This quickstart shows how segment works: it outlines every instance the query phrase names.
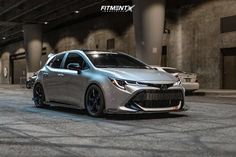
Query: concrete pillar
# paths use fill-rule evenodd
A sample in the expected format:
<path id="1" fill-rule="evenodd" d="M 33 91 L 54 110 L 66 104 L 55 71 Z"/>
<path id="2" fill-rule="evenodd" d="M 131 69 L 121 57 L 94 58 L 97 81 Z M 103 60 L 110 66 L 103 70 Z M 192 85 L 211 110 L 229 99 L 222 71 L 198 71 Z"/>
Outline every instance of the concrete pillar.
<path id="1" fill-rule="evenodd" d="M 164 27 L 165 15 L 165 0 L 133 0 L 135 6 L 133 12 L 133 17 L 135 30 L 136 50 L 136 57 L 151 65 L 160 65 L 161 63 L 162 40 L 162 39 Z"/>
<path id="2" fill-rule="evenodd" d="M 2 72 L 2 67 L 1 54 L 0 56 L 0 84 L 2 84 L 2 75 L 3 77 Z"/>
<path id="3" fill-rule="evenodd" d="M 26 64 L 27 74 L 27 78 L 31 76 L 32 74 L 40 69 L 40 61 L 42 53 L 42 29 L 41 25 L 35 24 L 27 24 L 23 26 L 24 34 L 24 42 L 26 53 Z"/>

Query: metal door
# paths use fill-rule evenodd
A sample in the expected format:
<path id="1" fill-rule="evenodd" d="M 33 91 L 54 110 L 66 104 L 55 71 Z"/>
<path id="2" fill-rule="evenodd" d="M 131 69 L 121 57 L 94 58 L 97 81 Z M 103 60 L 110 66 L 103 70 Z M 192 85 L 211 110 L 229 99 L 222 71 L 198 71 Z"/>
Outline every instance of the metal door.
<path id="1" fill-rule="evenodd" d="M 231 48 L 229 49 L 224 49 L 222 50 L 223 54 L 223 78 L 222 76 L 223 80 L 223 88 L 226 89 L 236 89 L 236 48 Z"/>

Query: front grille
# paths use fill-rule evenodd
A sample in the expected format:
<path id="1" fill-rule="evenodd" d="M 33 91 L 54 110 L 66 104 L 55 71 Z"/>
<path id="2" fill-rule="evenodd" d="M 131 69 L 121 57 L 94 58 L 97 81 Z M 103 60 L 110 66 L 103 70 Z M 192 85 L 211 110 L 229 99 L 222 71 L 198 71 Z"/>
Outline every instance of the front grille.
<path id="1" fill-rule="evenodd" d="M 173 86 L 173 83 L 169 84 L 156 84 L 148 83 L 138 82 L 138 84 L 143 85 L 147 85 L 147 86 L 161 88 L 163 85 L 166 86 L 167 90 L 168 88 Z"/>
<path id="2" fill-rule="evenodd" d="M 131 101 L 145 108 L 162 108 L 178 106 L 181 100 L 182 102 L 183 100 L 183 94 L 181 90 L 146 90 L 142 92 L 137 94 Z"/>

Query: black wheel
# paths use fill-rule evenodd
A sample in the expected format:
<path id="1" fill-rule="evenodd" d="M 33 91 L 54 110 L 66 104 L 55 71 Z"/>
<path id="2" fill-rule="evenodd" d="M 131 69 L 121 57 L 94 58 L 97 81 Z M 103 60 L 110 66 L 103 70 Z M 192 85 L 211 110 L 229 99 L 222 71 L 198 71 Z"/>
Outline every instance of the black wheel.
<path id="1" fill-rule="evenodd" d="M 26 87 L 27 89 L 31 89 L 32 85 L 31 81 L 27 81 L 26 83 Z"/>
<path id="2" fill-rule="evenodd" d="M 46 106 L 44 103 L 45 100 L 45 96 L 44 91 L 42 85 L 38 84 L 36 84 L 33 90 L 33 99 L 36 107 L 41 108 Z"/>
<path id="3" fill-rule="evenodd" d="M 102 91 L 99 87 L 95 85 L 91 85 L 88 89 L 86 94 L 85 107 L 89 115 L 96 117 L 99 117 L 103 115 L 103 112 L 105 108 L 105 104 L 104 97 Z"/>

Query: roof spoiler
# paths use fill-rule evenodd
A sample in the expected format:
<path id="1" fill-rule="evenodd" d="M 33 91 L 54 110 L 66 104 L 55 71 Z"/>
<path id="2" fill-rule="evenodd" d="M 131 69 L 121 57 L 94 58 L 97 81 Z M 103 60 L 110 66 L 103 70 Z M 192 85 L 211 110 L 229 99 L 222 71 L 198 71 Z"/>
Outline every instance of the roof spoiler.
<path id="1" fill-rule="evenodd" d="M 50 58 L 56 54 L 52 52 L 48 55 L 48 58 Z"/>

